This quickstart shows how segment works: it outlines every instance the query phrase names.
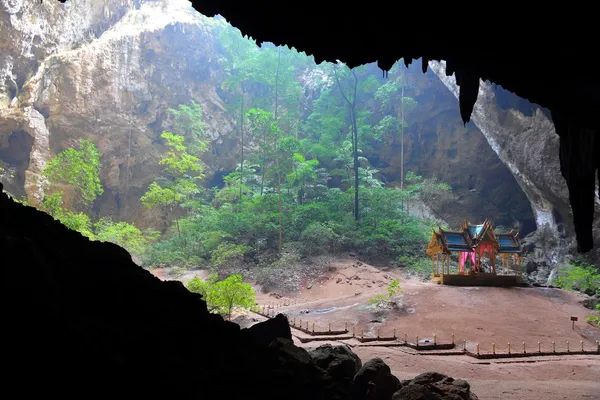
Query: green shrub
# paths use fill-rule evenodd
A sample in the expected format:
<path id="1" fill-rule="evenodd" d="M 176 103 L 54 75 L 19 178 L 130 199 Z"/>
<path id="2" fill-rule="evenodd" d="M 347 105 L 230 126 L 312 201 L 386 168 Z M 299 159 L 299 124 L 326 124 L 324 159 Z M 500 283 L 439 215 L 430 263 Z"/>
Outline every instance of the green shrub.
<path id="1" fill-rule="evenodd" d="M 595 266 L 587 264 L 581 261 L 575 261 L 570 264 L 570 268 L 559 270 L 559 276 L 557 277 L 555 282 L 557 286 L 566 290 L 576 290 L 591 295 L 598 293 L 600 293 L 600 275 Z"/>
<path id="2" fill-rule="evenodd" d="M 590 312 L 590 313 L 586 318 L 586 322 L 587 322 L 598 327 L 600 327 L 600 304 L 597 304 L 594 311 Z"/>
<path id="3" fill-rule="evenodd" d="M 188 283 L 187 288 L 192 292 L 201 294 L 206 302 L 209 311 L 227 315 L 229 319 L 234 308 L 238 307 L 245 308 L 250 308 L 256 304 L 255 291 L 249 283 L 244 283 L 241 274 L 231 275 L 225 279 L 218 281 L 216 274 L 212 274 L 205 282 L 196 276 Z"/>
<path id="4" fill-rule="evenodd" d="M 249 251 L 249 246 L 236 244 L 229 242 L 225 242 L 220 244 L 219 244 L 213 253 L 211 259 L 213 267 L 220 269 L 238 268 L 242 266 L 245 254 Z"/>
<path id="5" fill-rule="evenodd" d="M 328 222 L 314 222 L 307 226 L 307 228 L 301 233 L 301 250 L 302 254 L 307 256 L 316 255 L 333 252 L 339 250 L 340 239 L 339 235 L 335 233 L 331 226 Z"/>

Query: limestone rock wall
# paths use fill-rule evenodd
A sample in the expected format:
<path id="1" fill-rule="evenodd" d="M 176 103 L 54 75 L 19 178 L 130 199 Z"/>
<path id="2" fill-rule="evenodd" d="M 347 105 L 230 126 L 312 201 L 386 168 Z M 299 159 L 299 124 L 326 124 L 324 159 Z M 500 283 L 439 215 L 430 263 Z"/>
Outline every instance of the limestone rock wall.
<path id="1" fill-rule="evenodd" d="M 529 200 L 535 219 L 537 231 L 532 256 L 537 259 L 545 261 L 553 265 L 564 260 L 575 244 L 571 210 L 566 182 L 561 174 L 558 155 L 559 139 L 548 113 L 535 105 L 529 104 L 527 113 L 511 107 L 505 108 L 499 106 L 498 96 L 515 96 L 486 82 L 481 82 L 477 101 L 472 116 L 473 123 L 480 130 L 492 149 L 508 168 Z M 446 76 L 445 66 L 443 62 L 429 62 L 429 66 L 452 93 L 458 98 L 458 91 L 454 76 Z M 597 201 L 595 225 L 595 231 L 600 233 L 600 205 Z M 597 240 L 591 260 L 600 260 L 599 248 L 600 244 Z"/>
<path id="2" fill-rule="evenodd" d="M 234 166 L 237 144 L 234 124 L 217 92 L 225 76 L 219 61 L 220 50 L 211 21 L 197 14 L 186 0 L 123 1 L 119 0 L 72 0 L 64 4 L 52 1 L 20 0 L 0 0 L 0 37 L 9 39 L 0 44 L 0 159 L 11 168 L 12 178 L 2 177 L 8 191 L 18 196 L 25 195 L 34 205 L 43 197 L 40 173 L 51 156 L 72 145 L 81 137 L 92 139 L 103 153 L 101 177 L 105 190 L 94 206 L 93 213 L 131 220 L 142 227 L 150 225 L 154 217 L 146 212 L 138 201 L 148 185 L 160 171 L 157 162 L 164 149 L 160 134 L 167 125 L 168 109 L 195 100 L 203 105 L 208 132 L 214 143 L 204 158 L 209 174 L 229 172 Z M 452 202 L 427 205 L 427 213 L 456 227 L 465 217 L 478 222 L 489 216 L 497 224 L 532 231 L 535 226 L 529 202 L 511 173 L 476 126 L 462 124 L 455 98 L 430 70 L 426 75 L 414 65 L 406 73 L 419 109 L 410 116 L 405 145 L 406 169 L 425 176 L 436 175 L 439 179 L 452 185 L 456 196 Z M 393 186 L 400 174 L 399 140 L 381 145 L 368 157 Z"/>
<path id="3" fill-rule="evenodd" d="M 55 2 L 44 2 L 42 6 L 33 0 L 20 2 L 20 10 L 4 8 L 0 37 L 15 37 L 2 50 L 3 58 L 0 71 L 4 71 L 4 86 L 0 88 L 0 137 L 8 144 L 8 137 L 21 129 L 33 138 L 28 164 L 17 169 L 13 187 L 7 186 L 8 190 L 19 195 L 23 189 L 29 201 L 36 204 L 42 196 L 39 173 L 50 156 L 72 145 L 81 137 L 92 139 L 103 153 L 101 178 L 106 191 L 96 204 L 95 213 L 132 219 L 144 226 L 147 217 L 138 200 L 159 170 L 157 164 L 160 154 L 164 149 L 160 136 L 170 108 L 195 100 L 203 106 L 208 135 L 217 143 L 232 131 L 232 123 L 225 111 L 225 106 L 216 92 L 220 79 L 215 57 L 217 53 L 210 23 L 194 11 L 186 0 L 71 2 L 62 5 Z M 208 154 L 206 158 L 209 168 L 216 169 L 232 162 L 226 158 Z M 24 21 L 34 15 L 40 17 L 39 29 L 27 28 Z M 31 45 L 30 39 L 40 37 L 38 46 Z M 9 89 L 14 80 L 19 91 Z"/>

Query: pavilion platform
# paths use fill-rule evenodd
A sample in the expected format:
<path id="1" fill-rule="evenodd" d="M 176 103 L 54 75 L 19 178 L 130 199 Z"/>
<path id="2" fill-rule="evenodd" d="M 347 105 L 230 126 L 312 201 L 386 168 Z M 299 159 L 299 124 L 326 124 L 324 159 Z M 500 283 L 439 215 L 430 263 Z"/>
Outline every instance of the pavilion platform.
<path id="1" fill-rule="evenodd" d="M 522 277 L 518 275 L 499 275 L 491 273 L 476 273 L 474 274 L 432 274 L 431 281 L 433 283 L 456 286 L 484 286 L 505 287 L 520 286 L 522 282 Z"/>

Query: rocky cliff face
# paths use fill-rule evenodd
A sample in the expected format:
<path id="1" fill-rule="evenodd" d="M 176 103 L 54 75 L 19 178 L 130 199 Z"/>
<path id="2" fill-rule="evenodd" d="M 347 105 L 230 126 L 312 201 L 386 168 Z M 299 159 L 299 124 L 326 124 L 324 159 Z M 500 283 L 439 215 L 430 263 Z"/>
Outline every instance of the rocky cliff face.
<path id="1" fill-rule="evenodd" d="M 70 146 L 80 137 L 92 138 L 103 154 L 101 177 L 105 190 L 92 211 L 100 215 L 114 215 L 146 226 L 149 220 L 138 200 L 159 170 L 157 162 L 164 147 L 159 135 L 168 125 L 168 109 L 193 99 L 202 104 L 208 133 L 214 141 L 212 149 L 204 158 L 210 173 L 228 172 L 235 164 L 235 127 L 217 91 L 225 77 L 218 63 L 219 47 L 210 20 L 198 15 L 185 0 L 116 1 L 73 0 L 64 4 L 48 1 L 0 0 L 0 108 L 0 156 L 13 178 L 3 177 L 8 190 L 18 196 L 25 195 L 34 204 L 42 198 L 40 172 L 52 155 Z M 425 74 L 413 67 L 406 73 L 414 88 L 411 94 L 419 104 L 418 110 L 411 115 L 405 149 L 406 168 L 425 176 L 434 175 L 453 186 L 457 196 L 450 207 L 434 208 L 433 212 L 454 226 L 464 218 L 480 221 L 489 216 L 498 224 L 510 227 L 520 225 L 526 232 L 535 228 L 529 203 L 506 164 L 510 157 L 499 157 L 477 126 L 461 124 L 456 100 L 432 71 Z M 377 154 L 368 155 L 392 185 L 400 174 L 398 140 L 380 147 Z M 555 199 L 544 197 L 550 204 Z"/>
<path id="2" fill-rule="evenodd" d="M 495 224 L 530 232 L 536 228 L 529 202 L 507 167 L 493 150 L 478 126 L 472 124 L 464 125 L 458 111 L 458 101 L 431 69 L 424 75 L 419 65 L 415 62 L 406 72 L 408 88 L 405 95 L 415 99 L 418 105 L 406 118 L 408 126 L 405 132 L 405 170 L 410 170 L 425 176 L 436 176 L 439 180 L 451 184 L 456 196 L 452 201 L 441 204 L 431 204 L 432 213 L 456 228 L 466 219 L 482 222 L 486 218 L 491 218 Z M 396 138 L 391 142 L 385 143 L 377 149 L 377 154 L 367 155 L 392 184 L 399 184 L 400 170 L 400 140 Z"/>
<path id="3" fill-rule="evenodd" d="M 516 104 L 514 100 L 516 96 L 482 81 L 472 117 L 473 124 L 480 130 L 492 149 L 508 168 L 529 200 L 533 211 L 537 230 L 535 240 L 534 258 L 554 264 L 563 260 L 568 253 L 575 249 L 574 232 L 566 182 L 562 178 L 558 156 L 559 138 L 547 112 L 534 104 Z M 454 76 L 446 76 L 445 63 L 429 62 L 430 67 L 450 91 L 458 98 L 458 90 Z M 598 234 L 594 234 L 596 238 L 595 253 L 590 256 L 596 260 L 600 259 Z M 595 231 L 600 233 L 600 221 L 595 217 Z M 597 200 L 596 209 L 596 217 L 600 215 L 600 204 Z"/>
<path id="4" fill-rule="evenodd" d="M 66 3 L 26 1 L 13 2 L 5 0 L 0 15 L 0 35 L 3 39 L 0 85 L 0 134 L 3 159 L 14 167 L 14 180 L 6 188 L 17 195 L 25 194 L 34 205 L 41 197 L 40 173 L 49 157 L 71 145 L 80 137 L 92 138 L 103 154 L 102 180 L 106 192 L 97 202 L 96 212 L 103 215 L 111 214 L 139 221 L 143 215 L 138 200 L 158 171 L 157 163 L 160 152 L 164 150 L 159 136 L 170 108 L 194 99 L 203 106 L 208 135 L 217 143 L 232 130 L 232 124 L 216 91 L 219 71 L 213 58 L 217 54 L 210 24 L 183 0 L 137 1 L 75 1 Z M 208 154 L 206 158 L 209 168 L 218 169 L 228 162 L 227 157 L 217 158 Z M 27 24 L 35 17 L 40 21 L 36 30 Z"/>

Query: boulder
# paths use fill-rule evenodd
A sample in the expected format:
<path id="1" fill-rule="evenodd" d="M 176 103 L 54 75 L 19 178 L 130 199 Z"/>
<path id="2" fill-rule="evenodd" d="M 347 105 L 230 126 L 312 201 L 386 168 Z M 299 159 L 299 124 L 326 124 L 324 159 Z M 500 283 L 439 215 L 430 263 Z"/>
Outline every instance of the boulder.
<path id="1" fill-rule="evenodd" d="M 598 304 L 600 304 L 600 294 L 596 294 L 592 296 L 590 296 L 580 301 L 580 305 L 581 304 L 585 307 L 592 310 L 595 310 Z"/>
<path id="2" fill-rule="evenodd" d="M 443 374 L 435 372 L 426 372 L 409 381 L 403 381 L 403 387 L 393 395 L 392 400 L 477 400 L 478 398 L 475 394 L 470 391 L 470 385 L 466 381 L 458 379 L 456 380 Z"/>
<path id="3" fill-rule="evenodd" d="M 248 336 L 251 341 L 261 346 L 269 346 L 275 339 L 280 338 L 292 340 L 291 330 L 289 324 L 289 322 L 286 316 L 282 314 L 278 314 L 278 315 L 261 323 L 253 325 L 244 331 L 244 334 Z"/>
<path id="4" fill-rule="evenodd" d="M 380 358 L 374 358 L 363 365 L 354 378 L 354 382 L 358 393 L 361 398 L 372 400 L 390 400 L 393 394 L 400 389 L 401 384 L 398 378 L 391 374 L 389 366 Z"/>
<path id="5" fill-rule="evenodd" d="M 352 380 L 362 366 L 362 363 L 360 359 L 347 345 L 337 346 L 325 344 L 309 352 L 316 365 L 323 369 L 332 377 L 336 379 L 347 378 Z"/>

